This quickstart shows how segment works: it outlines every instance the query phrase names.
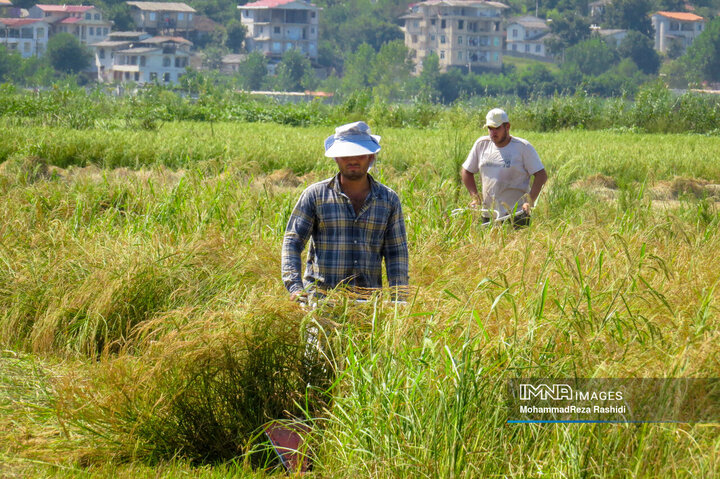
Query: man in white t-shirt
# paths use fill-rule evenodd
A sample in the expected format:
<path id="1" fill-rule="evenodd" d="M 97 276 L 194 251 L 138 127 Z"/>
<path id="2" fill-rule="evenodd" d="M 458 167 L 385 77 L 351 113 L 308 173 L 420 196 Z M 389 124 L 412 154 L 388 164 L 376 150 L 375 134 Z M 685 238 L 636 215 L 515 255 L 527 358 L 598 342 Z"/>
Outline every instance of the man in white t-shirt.
<path id="1" fill-rule="evenodd" d="M 547 180 L 547 173 L 534 147 L 526 140 L 510 136 L 510 124 L 507 113 L 503 109 L 496 108 L 487 113 L 485 126 L 488 130 L 489 135 L 479 138 L 475 143 L 461 169 L 462 181 L 472 197 L 471 207 L 481 206 L 486 209 L 496 210 L 500 216 L 522 210 L 522 218 L 516 217 L 517 222 L 528 224 L 530 212 L 543 186 Z M 482 199 L 480 199 L 474 175 L 480 171 L 482 181 Z M 534 179 L 530 187 L 531 176 Z"/>

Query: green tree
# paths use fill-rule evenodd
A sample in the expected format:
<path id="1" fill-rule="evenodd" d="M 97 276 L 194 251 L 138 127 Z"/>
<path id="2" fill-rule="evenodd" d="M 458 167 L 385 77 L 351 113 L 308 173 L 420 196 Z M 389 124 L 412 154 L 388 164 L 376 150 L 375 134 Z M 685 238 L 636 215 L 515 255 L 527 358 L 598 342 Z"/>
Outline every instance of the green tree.
<path id="1" fill-rule="evenodd" d="M 653 9 L 653 4 L 651 0 L 612 0 L 614 1 L 606 6 L 604 16 L 605 20 L 603 25 L 608 28 L 632 30 L 638 31 L 649 37 L 655 34 L 651 23 L 650 14 Z"/>
<path id="2" fill-rule="evenodd" d="M 616 51 L 608 45 L 605 41 L 598 37 L 594 37 L 569 48 L 565 52 L 565 63 L 576 65 L 580 72 L 586 75 L 597 76 L 610 69 L 618 60 Z"/>
<path id="3" fill-rule="evenodd" d="M 20 54 L 16 52 L 8 51 L 4 45 L 0 45 L 0 82 L 9 82 L 17 80 L 16 73 L 21 69 L 22 59 Z"/>
<path id="4" fill-rule="evenodd" d="M 348 95 L 356 91 L 364 90 L 370 86 L 371 67 L 375 59 L 376 54 L 374 49 L 369 45 L 363 42 L 354 53 L 347 53 L 344 65 L 344 74 L 342 79 L 341 92 Z"/>
<path id="5" fill-rule="evenodd" d="M 241 52 L 246 35 L 246 27 L 233 18 L 227 26 L 227 37 L 225 42 L 225 46 L 235 53 Z"/>
<path id="6" fill-rule="evenodd" d="M 705 29 L 688 48 L 686 53 L 681 59 L 689 71 L 694 72 L 697 78 L 696 79 L 716 82 L 720 80 L 720 17 L 716 17 L 707 24 Z"/>
<path id="7" fill-rule="evenodd" d="M 49 39 L 47 49 L 47 55 L 51 65 L 55 70 L 67 73 L 77 73 L 89 66 L 91 58 L 90 52 L 83 46 L 79 42 L 74 36 L 68 33 L 59 33 Z"/>
<path id="8" fill-rule="evenodd" d="M 374 87 L 374 94 L 384 99 L 391 100 L 404 98 L 406 96 L 404 91 L 406 84 L 410 78 L 413 65 L 409 57 L 409 51 L 402 40 L 396 40 L 383 45 L 373 61 L 372 70 L 370 80 Z"/>
<path id="9" fill-rule="evenodd" d="M 551 53 L 556 55 L 561 54 L 568 48 L 588 38 L 590 34 L 590 23 L 586 18 L 573 12 L 570 12 L 552 19 L 550 26 L 551 31 L 555 36 L 545 42 Z"/>
<path id="10" fill-rule="evenodd" d="M 202 62 L 204 67 L 210 70 L 219 70 L 222 66 L 222 60 L 223 56 L 227 53 L 226 49 L 219 47 L 215 46 L 211 46 L 206 48 L 203 52 L 202 57 Z"/>
<path id="11" fill-rule="evenodd" d="M 631 30 L 618 46 L 618 53 L 621 58 L 630 58 L 645 74 L 657 74 L 660 66 L 660 58 L 658 54 L 655 50 L 653 40 L 637 31 Z"/>
<path id="12" fill-rule="evenodd" d="M 422 65 L 422 70 L 419 76 L 420 86 L 420 93 L 424 98 L 433 99 L 440 95 L 439 88 L 440 71 L 439 58 L 437 54 L 433 52 L 423 58 Z"/>
<path id="13" fill-rule="evenodd" d="M 242 79 L 243 88 L 250 90 L 260 90 L 268 74 L 267 65 L 267 61 L 265 57 L 262 53 L 253 50 L 239 66 L 239 74 Z"/>
<path id="14" fill-rule="evenodd" d="M 312 67 L 309 60 L 297 49 L 290 49 L 285 52 L 282 57 L 280 62 L 277 67 L 278 87 L 284 91 L 304 91 L 303 79 L 307 79 L 307 74 L 312 72 Z"/>

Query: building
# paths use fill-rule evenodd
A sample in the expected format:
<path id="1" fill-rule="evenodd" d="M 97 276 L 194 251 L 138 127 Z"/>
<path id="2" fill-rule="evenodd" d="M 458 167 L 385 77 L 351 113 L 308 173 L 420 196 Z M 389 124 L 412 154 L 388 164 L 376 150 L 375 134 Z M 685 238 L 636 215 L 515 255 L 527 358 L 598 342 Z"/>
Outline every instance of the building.
<path id="1" fill-rule="evenodd" d="M 490 1 L 462 0 L 429 0 L 410 5 L 408 13 L 400 17 L 404 22 L 405 45 L 410 49 L 416 61 L 416 72 L 420 72 L 423 59 L 432 53 L 438 54 L 441 70 L 446 72 L 449 67 L 460 67 L 470 69 L 500 69 L 502 65 L 503 43 L 502 12 L 510 7 L 501 3 Z"/>
<path id="2" fill-rule="evenodd" d="M 510 19 L 506 28 L 506 52 L 520 54 L 524 56 L 535 56 L 545 58 L 549 56 L 545 46 L 544 41 L 550 32 L 550 29 L 545 20 L 532 16 L 525 16 Z"/>
<path id="3" fill-rule="evenodd" d="M 319 8 L 313 4 L 303 0 L 260 0 L 237 7 L 241 10 L 241 22 L 247 29 L 245 44 L 247 51 L 258 51 L 272 59 L 279 59 L 287 50 L 296 49 L 300 51 L 313 61 L 318 59 L 318 26 Z"/>
<path id="4" fill-rule="evenodd" d="M 612 0 L 598 0 L 588 3 L 590 17 L 594 22 L 599 23 L 603 21 L 606 9 L 606 7 L 612 3 Z"/>
<path id="5" fill-rule="evenodd" d="M 189 33 L 195 29 L 194 25 L 196 10 L 184 3 L 170 2 L 151 2 L 129 1 L 127 3 L 131 8 L 131 15 L 138 29 L 153 35 L 179 35 L 187 38 Z"/>
<path id="6" fill-rule="evenodd" d="M 240 64 L 244 62 L 247 58 L 247 54 L 228 54 L 222 57 L 221 66 L 221 72 L 226 73 L 237 73 L 239 70 Z"/>
<path id="7" fill-rule="evenodd" d="M 50 26 L 45 20 L 34 18 L 0 18 L 0 45 L 4 45 L 8 50 L 17 52 L 24 58 L 44 55 L 47 49 Z"/>
<path id="8" fill-rule="evenodd" d="M 705 19 L 695 14 L 682 12 L 671 12 L 659 11 L 651 16 L 651 21 L 655 30 L 654 43 L 654 49 L 662 53 L 667 53 L 670 48 L 674 45 L 683 52 L 690 46 L 697 36 L 701 34 L 705 27 Z"/>
<path id="9" fill-rule="evenodd" d="M 119 83 L 132 82 L 140 84 L 150 83 L 165 84 L 175 84 L 186 72 L 190 59 L 190 48 L 193 44 L 182 37 L 152 36 L 143 32 L 114 32 L 105 40 L 92 45 L 95 49 L 95 63 L 97 67 L 99 82 L 114 82 Z"/>
<path id="10" fill-rule="evenodd" d="M 103 19 L 102 13 L 95 6 L 71 5 L 54 5 L 38 4 L 29 9 L 29 18 L 42 19 L 50 25 L 50 37 L 59 33 L 69 33 L 76 37 L 81 44 L 88 45 L 102 40 L 108 36 L 111 30 L 112 22 Z"/>
<path id="11" fill-rule="evenodd" d="M 0 17 L 11 17 L 10 12 L 12 9 L 13 5 L 11 1 L 9 0 L 0 0 Z"/>
<path id="12" fill-rule="evenodd" d="M 591 26 L 591 30 L 593 34 L 598 36 L 604 40 L 607 44 L 612 46 L 616 48 L 621 44 L 623 40 L 627 35 L 627 30 L 621 29 L 603 29 L 596 27 Z"/>

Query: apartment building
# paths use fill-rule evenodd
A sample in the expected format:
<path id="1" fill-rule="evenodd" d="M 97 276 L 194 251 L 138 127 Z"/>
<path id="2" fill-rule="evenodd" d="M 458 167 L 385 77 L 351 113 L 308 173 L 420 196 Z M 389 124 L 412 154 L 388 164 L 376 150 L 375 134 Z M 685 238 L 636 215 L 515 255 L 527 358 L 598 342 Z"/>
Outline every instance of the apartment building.
<path id="1" fill-rule="evenodd" d="M 32 18 L 0 18 L 0 45 L 4 45 L 9 50 L 18 52 L 24 59 L 33 56 L 42 56 L 46 52 L 49 35 L 50 25 L 42 19 Z"/>
<path id="2" fill-rule="evenodd" d="M 140 84 L 150 83 L 167 84 L 175 84 L 185 72 L 190 62 L 190 50 L 192 43 L 182 37 L 152 36 L 143 32 L 113 32 L 108 39 L 92 45 L 95 49 L 95 64 L 97 68 L 99 82 L 112 82 L 121 83 L 132 82 Z"/>
<path id="3" fill-rule="evenodd" d="M 28 10 L 29 18 L 42 19 L 50 25 L 50 36 L 60 33 L 69 33 L 76 37 L 81 44 L 88 45 L 100 41 L 108 36 L 112 25 L 111 21 L 105 20 L 100 10 L 93 6 L 73 5 L 57 5 L 37 4 Z"/>
<path id="4" fill-rule="evenodd" d="M 512 54 L 519 54 L 528 56 L 547 57 L 548 53 L 544 45 L 544 41 L 551 31 L 546 21 L 534 16 L 523 16 L 510 19 L 506 29 L 506 51 Z"/>
<path id="5" fill-rule="evenodd" d="M 128 1 L 127 3 L 131 8 L 131 15 L 138 29 L 149 33 L 153 35 L 175 35 L 186 36 L 195 29 L 194 23 L 195 21 L 196 10 L 184 3 L 172 2 L 152 2 Z"/>
<path id="6" fill-rule="evenodd" d="M 299 50 L 312 60 L 316 60 L 318 56 L 318 26 L 319 8 L 313 4 L 303 0 L 260 0 L 237 7 L 241 10 L 241 22 L 247 29 L 245 44 L 248 51 L 258 51 L 272 59 L 278 59 L 287 51 L 291 49 Z"/>
<path id="7" fill-rule="evenodd" d="M 404 22 L 405 45 L 412 51 L 416 61 L 416 73 L 420 71 L 423 59 L 434 51 L 439 57 L 441 70 L 446 72 L 449 67 L 462 67 L 469 70 L 482 69 L 500 69 L 502 64 L 504 30 L 502 26 L 502 13 L 510 7 L 502 3 L 491 1 L 461 0 L 429 0 L 410 5 L 408 13 L 400 17 Z"/>
<path id="8" fill-rule="evenodd" d="M 654 49 L 665 54 L 673 44 L 678 46 L 684 52 L 703 31 L 705 27 L 705 19 L 697 15 L 691 13 L 659 11 L 651 16 L 651 22 L 655 30 L 654 41 Z"/>
<path id="9" fill-rule="evenodd" d="M 12 2 L 9 0 L 0 0 L 0 17 L 9 17 L 11 16 L 10 12 L 13 6 Z"/>

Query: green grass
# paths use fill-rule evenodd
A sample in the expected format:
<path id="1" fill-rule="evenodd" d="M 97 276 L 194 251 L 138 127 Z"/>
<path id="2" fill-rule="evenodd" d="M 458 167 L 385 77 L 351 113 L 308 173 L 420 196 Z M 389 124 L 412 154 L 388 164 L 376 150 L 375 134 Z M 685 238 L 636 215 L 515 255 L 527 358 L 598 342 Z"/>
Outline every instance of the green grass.
<path id="1" fill-rule="evenodd" d="M 720 274 L 715 256 L 720 244 L 718 137 L 638 134 L 626 130 L 547 133 L 512 130 L 535 145 L 551 176 L 528 230 L 481 230 L 468 218 L 451 218 L 448 212 L 469 202 L 457 171 L 480 131 L 472 128 L 402 129 L 373 126 L 384 146 L 374 174 L 401 195 L 410 243 L 413 300 L 405 307 L 379 301 L 353 305 L 336 294 L 337 304 L 327 311 L 306 312 L 288 301 L 279 279 L 281 239 L 288 216 L 304 186 L 334 173 L 334 162 L 322 156 L 322 142 L 333 128 L 236 123 L 170 122 L 148 131 L 11 127 L 0 142 L 7 159 L 0 167 L 0 343 L 0 470 L 2 477 L 224 477 L 275 474 L 257 431 L 267 420 L 298 417 L 314 421 L 314 434 L 308 438 L 318 477 L 690 477 L 719 476 L 717 425 L 506 425 L 505 380 L 517 377 L 719 377 L 716 354 Z M 339 324 L 325 330 L 331 377 L 302 361 L 304 323 Z"/>

